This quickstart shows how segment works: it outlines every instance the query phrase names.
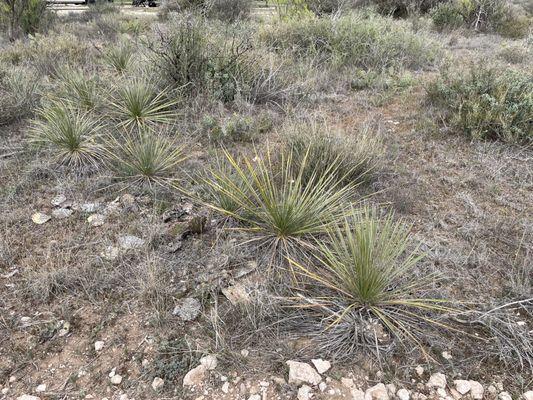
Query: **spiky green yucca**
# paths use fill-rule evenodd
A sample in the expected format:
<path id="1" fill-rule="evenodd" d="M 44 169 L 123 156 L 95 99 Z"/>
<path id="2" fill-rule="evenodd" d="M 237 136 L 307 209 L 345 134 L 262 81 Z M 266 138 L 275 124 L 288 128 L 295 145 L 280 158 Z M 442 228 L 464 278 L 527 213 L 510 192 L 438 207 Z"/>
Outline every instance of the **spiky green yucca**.
<path id="1" fill-rule="evenodd" d="M 320 251 L 318 268 L 313 269 L 291 260 L 291 264 L 306 277 L 311 279 L 319 294 L 310 294 L 313 300 L 305 302 L 307 307 L 311 304 L 330 321 L 330 327 L 352 320 L 355 314 L 378 319 L 395 337 L 411 339 L 418 343 L 417 336 L 423 324 L 444 325 L 427 315 L 431 312 L 441 312 L 450 311 L 444 300 L 425 297 L 424 293 L 430 289 L 435 280 L 435 275 L 420 275 L 417 270 L 417 264 L 422 257 L 417 249 L 408 251 L 410 226 L 403 225 L 402 221 L 395 221 L 392 213 L 383 218 L 379 217 L 375 209 L 353 210 L 342 226 L 331 227 L 328 232 L 329 240 L 319 245 Z"/>
<path id="2" fill-rule="evenodd" d="M 99 142 L 101 126 L 98 120 L 93 119 L 91 116 L 63 103 L 57 102 L 49 105 L 38 111 L 38 118 L 34 123 L 29 135 L 30 142 L 34 144 L 48 146 L 52 148 L 57 152 L 56 157 L 60 162 L 74 166 L 95 165 L 102 159 L 103 153 L 103 147 Z"/>
<path id="3" fill-rule="evenodd" d="M 88 110 L 91 110 L 97 107 L 99 103 L 99 98 L 98 85 L 93 77 L 88 77 L 79 71 L 69 67 L 59 72 L 59 76 L 61 80 L 61 98 L 68 101 L 77 107 Z"/>
<path id="4" fill-rule="evenodd" d="M 257 152 L 254 159 L 244 158 L 242 165 L 226 151 L 223 151 L 230 168 L 224 169 L 213 169 L 209 171 L 209 177 L 203 179 L 203 183 L 207 186 L 212 196 L 208 206 L 241 222 L 242 228 L 256 234 L 259 239 L 263 239 L 275 249 L 281 249 L 285 254 L 297 246 L 311 246 L 311 237 L 321 234 L 337 224 L 344 214 L 351 195 L 353 186 L 340 187 L 334 173 L 335 163 L 321 175 L 313 175 L 305 183 L 302 176 L 305 166 L 305 160 L 300 161 L 302 167 L 294 174 L 292 154 L 281 154 L 280 162 L 275 164 L 268 149 L 262 159 Z"/>
<path id="5" fill-rule="evenodd" d="M 125 72 L 128 68 L 131 62 L 133 55 L 133 49 L 128 44 L 122 44 L 117 46 L 109 48 L 104 55 L 104 59 L 107 63 L 110 66 L 116 71 L 121 74 Z"/>
<path id="6" fill-rule="evenodd" d="M 137 128 L 137 129 L 158 124 L 164 124 L 172 122 L 176 115 L 176 111 L 171 108 L 176 105 L 177 101 L 168 99 L 166 90 L 158 92 L 154 87 L 144 80 L 136 79 L 127 83 L 119 89 L 110 102 L 113 114 L 117 120 L 119 126 L 130 130 Z"/>
<path id="7" fill-rule="evenodd" d="M 112 165 L 118 179 L 128 181 L 132 184 L 146 184 L 150 186 L 154 184 L 165 185 L 169 184 L 176 176 L 178 167 L 187 157 L 185 154 L 184 147 L 176 144 L 162 136 L 153 132 L 145 130 L 140 132 L 130 132 L 123 135 L 120 139 L 112 138 L 108 144 L 107 151 L 112 162 Z"/>

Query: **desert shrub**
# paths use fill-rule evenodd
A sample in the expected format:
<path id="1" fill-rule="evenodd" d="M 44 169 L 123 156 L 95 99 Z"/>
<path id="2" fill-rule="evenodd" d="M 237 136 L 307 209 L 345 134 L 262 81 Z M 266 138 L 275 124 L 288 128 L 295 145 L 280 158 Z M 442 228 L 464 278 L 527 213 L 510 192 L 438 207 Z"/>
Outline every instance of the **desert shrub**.
<path id="1" fill-rule="evenodd" d="M 448 2 L 439 4 L 431 12 L 432 19 L 435 26 L 439 29 L 454 29 L 465 25 L 478 31 L 495 31 L 505 36 L 515 38 L 526 36 L 530 28 L 531 23 L 529 18 L 523 14 L 523 10 L 516 7 L 503 0 L 452 0 Z"/>
<path id="2" fill-rule="evenodd" d="M 59 82 L 59 92 L 57 93 L 57 97 L 72 104 L 73 107 L 77 107 L 86 110 L 91 110 L 97 108 L 100 104 L 102 95 L 99 90 L 96 77 L 86 75 L 81 71 L 72 67 L 68 66 L 58 72 Z"/>
<path id="3" fill-rule="evenodd" d="M 492 67 L 478 65 L 470 68 L 467 73 L 460 73 L 443 70 L 440 78 L 427 87 L 428 96 L 432 103 L 444 111 L 445 117 L 451 124 L 455 130 L 461 131 L 473 138 L 480 139 L 496 139 L 512 143 L 530 143 L 533 138 L 533 128 L 531 124 L 533 116 L 533 82 L 532 77 L 520 72 Z"/>
<path id="4" fill-rule="evenodd" d="M 7 31 L 8 35 L 12 40 L 23 34 L 33 34 L 41 30 L 49 24 L 52 18 L 46 7 L 46 2 L 43 0 L 2 0 L 0 3 L 0 27 L 4 27 Z"/>
<path id="5" fill-rule="evenodd" d="M 252 4 L 251 0 L 209 0 L 207 7 L 207 16 L 211 18 L 216 18 L 228 22 L 234 22 L 240 19 L 244 19 L 248 17 L 250 13 Z"/>
<path id="6" fill-rule="evenodd" d="M 445 0 L 373 0 L 372 2 L 376 7 L 377 11 L 384 15 L 399 17 L 404 17 L 415 14 L 428 12 L 429 10 Z"/>
<path id="7" fill-rule="evenodd" d="M 240 222 L 242 229 L 255 235 L 258 241 L 272 250 L 274 255 L 287 254 L 307 246 L 311 248 L 311 238 L 324 233 L 327 228 L 336 225 L 345 212 L 353 186 L 339 186 L 334 172 L 337 165 L 333 164 L 325 172 L 319 171 L 304 183 L 303 174 L 306 164 L 305 159 L 300 161 L 301 168 L 295 172 L 294 164 L 295 154 L 282 152 L 277 163 L 271 158 L 271 152 L 268 148 L 262 155 L 256 152 L 254 160 L 244 157 L 241 163 L 224 150 L 228 169 L 211 168 L 200 181 L 211 195 L 206 202 L 209 207 Z"/>
<path id="8" fill-rule="evenodd" d="M 103 150 L 100 140 L 101 125 L 99 121 L 65 103 L 53 102 L 38 110 L 37 117 L 30 131 L 29 138 L 30 143 L 51 148 L 54 152 L 54 158 L 58 161 L 67 165 L 77 167 L 92 165 L 96 166 L 98 162 L 102 160 Z"/>
<path id="9" fill-rule="evenodd" d="M 530 59 L 530 49 L 524 46 L 516 45 L 510 45 L 502 48 L 498 53 L 498 57 L 508 63 L 513 64 L 519 64 L 524 63 Z"/>
<path id="10" fill-rule="evenodd" d="M 433 63 L 436 53 L 436 47 L 431 41 L 421 35 L 415 35 L 405 23 L 366 12 L 357 12 L 335 18 L 328 17 L 287 21 L 276 24 L 262 33 L 262 39 L 268 45 L 277 50 L 289 50 L 301 57 L 320 57 L 337 66 L 354 66 L 367 69 L 372 68 L 382 69 L 392 66 L 400 66 L 410 68 L 417 68 Z"/>
<path id="11" fill-rule="evenodd" d="M 143 79 L 135 78 L 122 83 L 116 90 L 116 93 L 112 95 L 110 102 L 111 114 L 116 121 L 118 126 L 128 130 L 152 127 L 158 124 L 165 124 L 170 123 L 176 118 L 176 112 L 173 108 L 178 101 L 169 99 L 167 90 L 159 90 L 153 85 Z"/>
<path id="12" fill-rule="evenodd" d="M 205 115 L 201 122 L 201 131 L 206 134 L 211 141 L 220 142 L 234 141 L 237 142 L 249 142 L 256 138 L 258 135 L 267 131 L 271 128 L 272 124 L 271 120 L 267 116 L 263 114 L 255 116 L 249 116 L 237 114 L 233 114 L 230 118 L 225 121 L 220 121 L 216 118 L 210 115 Z"/>
<path id="13" fill-rule="evenodd" d="M 40 99 L 40 85 L 38 77 L 35 76 L 35 71 L 27 68 L 19 67 L 10 67 L 5 70 L 5 75 L 0 76 L 0 110 L 0 125 L 6 125 L 15 121 L 32 115 L 35 108 L 39 105 Z"/>
<path id="14" fill-rule="evenodd" d="M 325 124 L 311 123 L 292 126 L 286 134 L 286 145 L 294 157 L 294 167 L 302 172 L 302 179 L 307 182 L 316 174 L 326 174 L 331 165 L 336 165 L 335 171 L 331 171 L 337 181 L 349 185 L 369 180 L 378 170 L 384 149 L 379 132 L 373 127 L 369 125 L 356 134 L 334 130 Z"/>
<path id="15" fill-rule="evenodd" d="M 134 51 L 130 45 L 125 43 L 120 44 L 109 48 L 105 51 L 104 55 L 104 59 L 109 66 L 119 73 L 123 73 L 127 70 L 131 63 Z"/>
<path id="16" fill-rule="evenodd" d="M 354 7 L 358 1 L 348 0 L 305 0 L 305 3 L 308 9 L 317 15 L 332 14 L 336 13 L 336 12 Z"/>
<path id="17" fill-rule="evenodd" d="M 130 184 L 153 186 L 154 184 L 166 186 L 171 184 L 175 178 L 179 167 L 187 157 L 184 146 L 168 139 L 164 136 L 150 130 L 142 130 L 134 132 L 127 132 L 121 135 L 111 137 L 106 145 L 106 151 L 109 157 L 111 167 L 117 179 L 126 181 Z"/>
<path id="18" fill-rule="evenodd" d="M 274 0 L 273 2 L 277 13 L 280 20 L 303 19 L 310 18 L 313 14 L 309 9 L 306 0 Z"/>
<path id="19" fill-rule="evenodd" d="M 431 313 L 438 314 L 450 310 L 442 299 L 428 297 L 435 280 L 433 275 L 420 273 L 418 266 L 421 257 L 416 247 L 410 251 L 410 227 L 395 219 L 391 213 L 382 217 L 376 209 L 353 210 L 342 225 L 328 228 L 328 239 L 319 243 L 318 265 L 313 266 L 291 261 L 292 266 L 308 281 L 296 302 L 318 316 L 327 335 L 326 347 L 340 357 L 351 357 L 361 346 L 377 350 L 389 347 L 393 338 L 421 345 L 427 326 L 444 327 L 442 323 L 432 317 Z"/>

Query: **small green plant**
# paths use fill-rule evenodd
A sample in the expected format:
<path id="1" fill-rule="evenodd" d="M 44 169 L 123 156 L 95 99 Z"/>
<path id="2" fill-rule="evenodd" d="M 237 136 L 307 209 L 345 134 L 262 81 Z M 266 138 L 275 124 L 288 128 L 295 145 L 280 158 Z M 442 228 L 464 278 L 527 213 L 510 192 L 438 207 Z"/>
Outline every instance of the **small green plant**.
<path id="1" fill-rule="evenodd" d="M 100 95 L 96 79 L 85 75 L 81 72 L 71 67 L 67 67 L 64 69 L 59 71 L 60 87 L 60 98 L 69 102 L 74 106 L 82 109 L 89 110 L 95 109 L 100 103 Z"/>
<path id="2" fill-rule="evenodd" d="M 132 61 L 133 55 L 133 49 L 129 44 L 122 43 L 122 44 L 109 48 L 104 54 L 104 59 L 108 65 L 114 69 L 117 72 L 121 74 L 125 72 L 129 67 Z"/>
<path id="3" fill-rule="evenodd" d="M 410 250 L 409 226 L 404 225 L 402 221 L 395 221 L 392 214 L 381 217 L 377 210 L 366 208 L 362 210 L 353 209 L 342 225 L 332 226 L 328 229 L 328 240 L 319 242 L 319 253 L 316 267 L 303 265 L 291 259 L 291 264 L 306 280 L 307 284 L 303 290 L 302 307 L 312 307 L 325 318 L 327 325 L 326 330 L 331 329 L 331 333 L 346 324 L 350 330 L 357 326 L 364 327 L 377 320 L 388 333 L 401 340 L 405 339 L 419 344 L 426 325 L 445 326 L 428 314 L 451 311 L 444 300 L 426 296 L 437 278 L 430 274 L 421 274 L 418 270 L 418 263 L 422 257 L 417 248 Z M 341 341 L 364 341 L 362 328 L 357 336 L 346 335 Z M 378 346 L 378 335 L 370 338 L 371 346 Z M 351 342 L 352 352 L 354 347 Z"/>
<path id="4" fill-rule="evenodd" d="M 161 135 L 150 130 L 142 130 L 138 132 L 127 132 L 117 138 L 111 137 L 106 146 L 106 151 L 111 161 L 111 165 L 117 179 L 127 181 L 132 185 L 147 185 L 151 187 L 155 184 L 163 186 L 171 185 L 176 178 L 179 166 L 187 159 L 184 145 L 179 145 Z"/>
<path id="5" fill-rule="evenodd" d="M 378 171 L 383 154 L 384 148 L 379 132 L 373 126 L 369 125 L 356 134 L 352 134 L 336 131 L 324 124 L 312 123 L 291 126 L 286 135 L 286 146 L 294 155 L 294 165 L 297 170 L 302 170 L 302 177 L 304 181 L 310 180 L 315 174 L 324 174 L 330 169 L 332 165 L 336 165 L 335 170 L 331 172 L 340 183 L 349 185 L 368 181 Z"/>
<path id="6" fill-rule="evenodd" d="M 55 151 L 55 158 L 60 162 L 74 167 L 89 166 L 96 166 L 103 158 L 103 148 L 99 141 L 101 128 L 99 121 L 65 103 L 54 102 L 38 111 L 38 119 L 34 121 L 29 137 L 30 143 L 50 147 Z"/>
<path id="7" fill-rule="evenodd" d="M 277 165 L 271 157 L 271 151 L 267 150 L 261 157 L 257 151 L 254 160 L 244 157 L 241 164 L 225 150 L 224 152 L 229 168 L 220 169 L 212 168 L 201 180 L 211 194 L 210 199 L 206 202 L 209 207 L 240 222 L 242 229 L 256 235 L 258 240 L 272 249 L 273 255 L 290 253 L 296 249 L 311 245 L 311 238 L 325 232 L 327 228 L 337 224 L 344 213 L 354 186 L 340 186 L 333 171 L 337 168 L 335 162 L 327 170 L 315 173 L 306 183 L 303 178 L 306 162 L 306 156 L 300 161 L 301 168 L 295 172 L 294 164 L 295 154 L 283 152 Z"/>
<path id="8" fill-rule="evenodd" d="M 527 144 L 533 142 L 533 127 L 531 123 L 533 116 L 533 82 L 530 77 L 521 72 L 478 65 L 472 66 L 467 73 L 460 73 L 443 70 L 440 78 L 427 87 L 429 100 L 437 107 L 444 112 L 444 118 L 448 120 L 456 131 L 461 131 L 474 139 L 485 139 L 500 140 L 511 143 L 522 143 Z"/>
<path id="9" fill-rule="evenodd" d="M 159 124 L 164 124 L 171 123 L 176 116 L 176 111 L 172 108 L 177 104 L 177 100 L 169 100 L 167 90 L 158 91 L 154 86 L 144 80 L 138 78 L 126 82 L 117 90 L 110 101 L 111 111 L 119 126 L 130 130 L 153 126 Z"/>

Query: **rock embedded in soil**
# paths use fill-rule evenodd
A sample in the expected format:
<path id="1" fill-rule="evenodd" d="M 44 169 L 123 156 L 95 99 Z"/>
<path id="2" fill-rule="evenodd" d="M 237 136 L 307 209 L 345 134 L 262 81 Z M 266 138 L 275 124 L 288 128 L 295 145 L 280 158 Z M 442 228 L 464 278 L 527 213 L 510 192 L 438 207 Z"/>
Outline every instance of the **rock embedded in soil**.
<path id="1" fill-rule="evenodd" d="M 72 215 L 73 214 L 73 210 L 66 208 L 57 208 L 59 209 L 54 209 L 52 212 L 52 216 L 57 219 L 65 219 Z"/>
<path id="2" fill-rule="evenodd" d="M 479 382 L 471 380 L 469 382 L 471 387 L 470 392 L 470 396 L 475 400 L 482 400 L 483 398 L 484 392 L 484 388 Z"/>
<path id="3" fill-rule="evenodd" d="M 230 286 L 221 290 L 224 295 L 233 305 L 249 303 L 250 301 L 250 297 L 243 284 L 237 282 L 237 284 Z"/>
<path id="4" fill-rule="evenodd" d="M 214 370 L 217 366 L 218 363 L 217 358 L 215 355 L 209 355 L 202 357 L 200 360 L 200 364 L 205 366 L 207 370 Z"/>
<path id="5" fill-rule="evenodd" d="M 504 391 L 504 392 L 499 393 L 498 398 L 498 400 L 513 400 L 511 395 L 507 392 Z"/>
<path id="6" fill-rule="evenodd" d="M 455 388 L 461 395 L 464 395 L 470 391 L 471 387 L 470 382 L 466 380 L 454 380 Z"/>
<path id="7" fill-rule="evenodd" d="M 45 223 L 49 221 L 51 218 L 52 217 L 44 213 L 39 212 L 32 214 L 32 221 L 36 224 L 40 225 Z"/>
<path id="8" fill-rule="evenodd" d="M 121 384 L 123 379 L 121 375 L 117 374 L 114 374 L 110 379 L 110 380 L 113 385 L 119 385 Z"/>
<path id="9" fill-rule="evenodd" d="M 60 194 L 58 195 L 52 199 L 50 203 L 54 206 L 58 207 L 59 206 L 63 204 L 66 200 L 66 196 L 62 194 Z"/>
<path id="10" fill-rule="evenodd" d="M 145 243 L 145 240 L 133 235 L 123 235 L 125 236 L 120 236 L 118 239 L 118 243 L 121 248 L 125 250 L 132 250 L 141 248 Z"/>
<path id="11" fill-rule="evenodd" d="M 533 391 L 529 391 L 525 392 L 522 396 L 524 400 L 533 400 Z"/>
<path id="12" fill-rule="evenodd" d="M 45 392 L 47 387 L 46 384 L 41 384 L 36 387 L 35 392 L 40 393 Z"/>
<path id="13" fill-rule="evenodd" d="M 306 383 L 313 385 L 317 385 L 321 382 L 322 378 L 321 377 L 312 366 L 306 363 L 290 360 L 286 362 L 289 368 L 289 384 L 293 384 L 300 385 Z"/>
<path id="14" fill-rule="evenodd" d="M 87 222 L 88 222 L 90 226 L 95 227 L 102 226 L 105 222 L 105 216 L 101 214 L 96 213 L 91 215 L 87 218 Z"/>
<path id="15" fill-rule="evenodd" d="M 410 394 L 409 390 L 405 389 L 406 388 L 402 388 L 397 391 L 396 396 L 397 396 L 399 400 L 410 400 Z"/>
<path id="16" fill-rule="evenodd" d="M 97 352 L 101 351 L 104 347 L 105 343 L 104 341 L 96 341 L 94 344 L 94 348 L 96 352 Z"/>
<path id="17" fill-rule="evenodd" d="M 195 320 L 199 315 L 201 310 L 201 306 L 200 302 L 196 299 L 191 297 L 186 297 L 188 298 L 183 299 L 180 304 L 176 305 L 173 311 L 173 315 L 177 316 L 186 322 Z"/>
<path id="18" fill-rule="evenodd" d="M 321 374 L 322 374 L 326 372 L 331 368 L 331 364 L 329 361 L 320 359 L 313 359 L 311 360 L 317 371 Z"/>
<path id="19" fill-rule="evenodd" d="M 40 400 L 40 397 L 26 394 L 24 394 L 16 398 L 16 400 Z"/>
<path id="20" fill-rule="evenodd" d="M 306 385 L 302 385 L 298 390 L 297 397 L 298 400 L 310 400 L 312 396 L 312 389 L 310 386 Z"/>
<path id="21" fill-rule="evenodd" d="M 356 388 L 352 388 L 350 392 L 352 400 L 365 400 L 365 393 L 361 390 Z"/>
<path id="22" fill-rule="evenodd" d="M 196 367 L 192 369 L 184 376 L 183 381 L 183 386 L 188 386 L 193 387 L 202 385 L 207 373 L 207 368 L 202 363 Z"/>
<path id="23" fill-rule="evenodd" d="M 160 389 L 164 386 L 164 381 L 163 379 L 159 377 L 155 377 L 151 385 L 154 391 L 158 391 Z"/>
<path id="24" fill-rule="evenodd" d="M 365 400 L 389 400 L 389 396 L 387 387 L 382 383 L 379 383 L 374 386 L 366 390 L 365 395 Z"/>
<path id="25" fill-rule="evenodd" d="M 430 377 L 427 383 L 427 386 L 431 388 L 443 388 L 443 390 L 446 386 L 447 381 L 445 375 L 441 373 L 435 373 L 430 376 Z"/>

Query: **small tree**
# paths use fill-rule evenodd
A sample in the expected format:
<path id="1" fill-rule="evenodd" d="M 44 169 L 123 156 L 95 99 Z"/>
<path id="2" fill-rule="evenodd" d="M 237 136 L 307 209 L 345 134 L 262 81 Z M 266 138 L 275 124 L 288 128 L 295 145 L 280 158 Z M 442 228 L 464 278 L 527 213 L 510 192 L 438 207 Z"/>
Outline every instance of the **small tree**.
<path id="1" fill-rule="evenodd" d="M 7 29 L 8 36 L 12 41 L 22 34 L 29 34 L 34 33 L 41 27 L 46 11 L 46 0 L 0 0 L 0 23 L 3 29 Z"/>

